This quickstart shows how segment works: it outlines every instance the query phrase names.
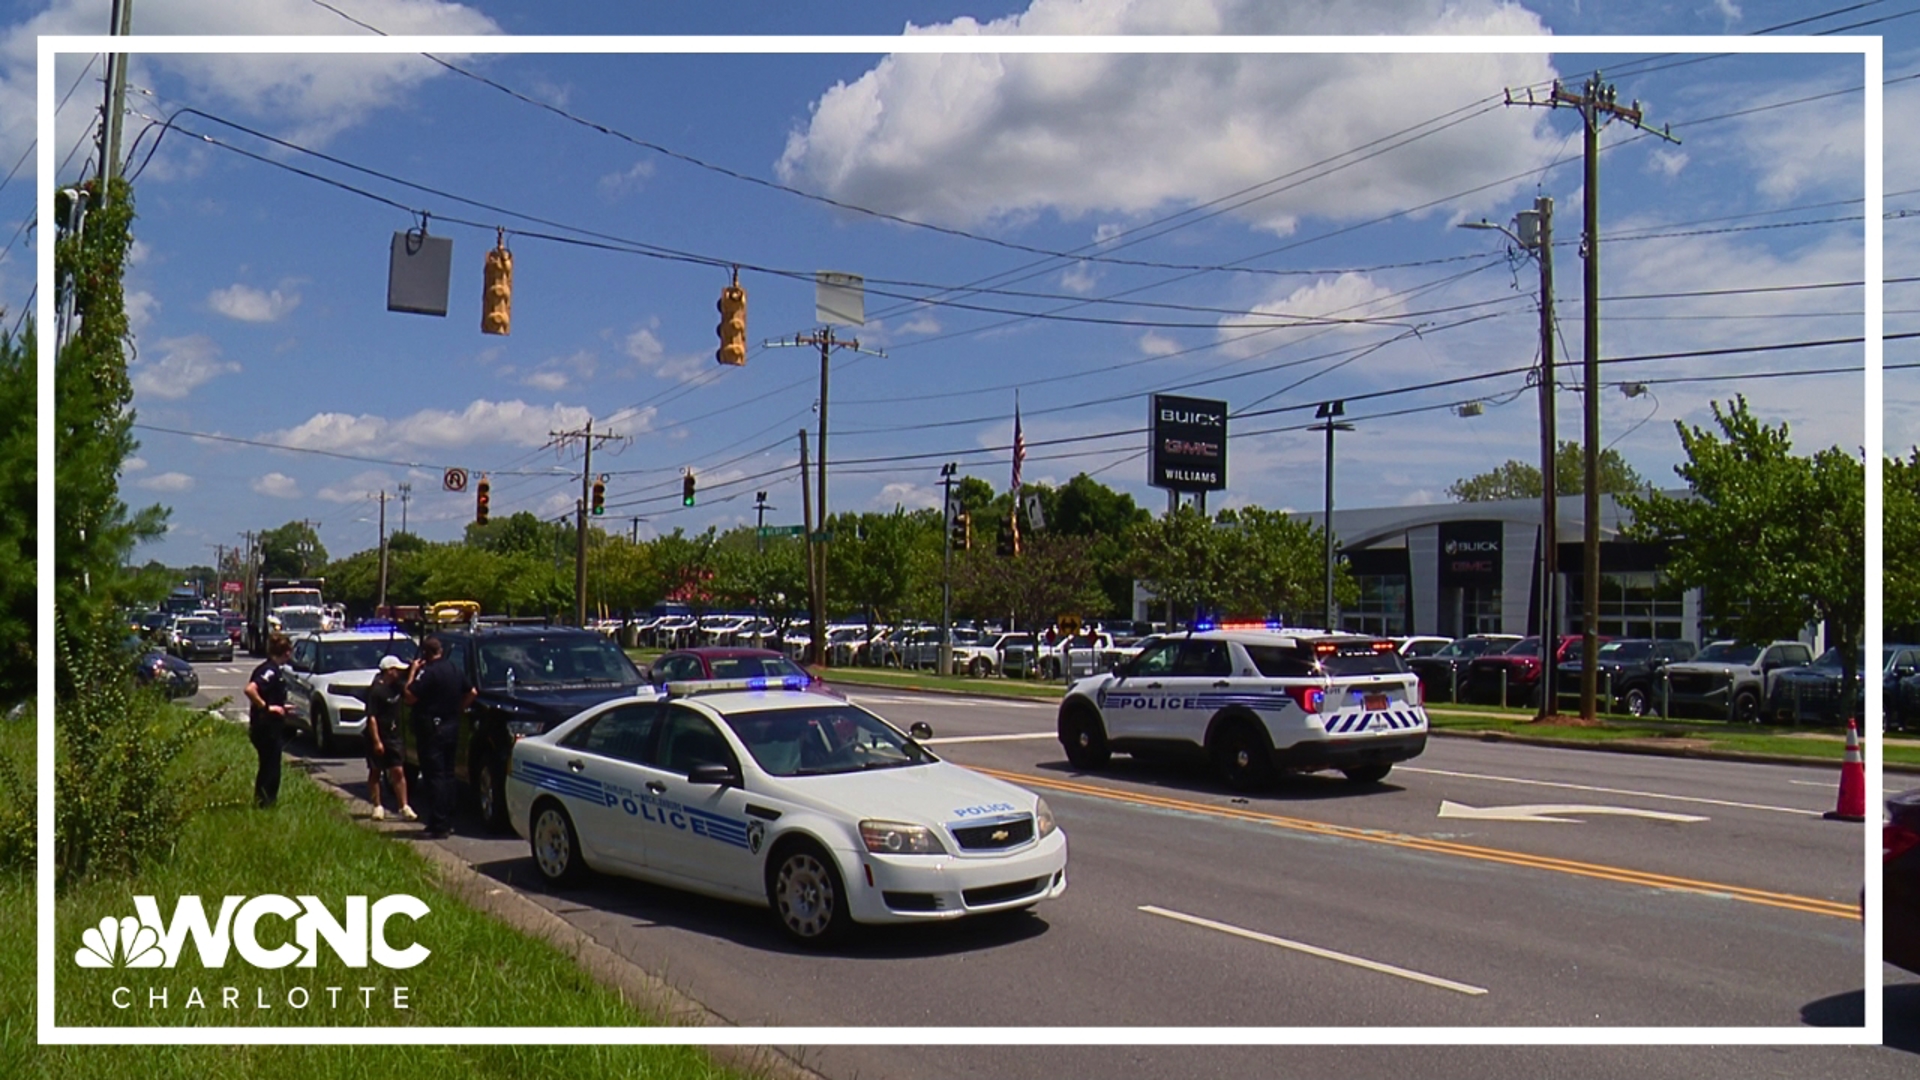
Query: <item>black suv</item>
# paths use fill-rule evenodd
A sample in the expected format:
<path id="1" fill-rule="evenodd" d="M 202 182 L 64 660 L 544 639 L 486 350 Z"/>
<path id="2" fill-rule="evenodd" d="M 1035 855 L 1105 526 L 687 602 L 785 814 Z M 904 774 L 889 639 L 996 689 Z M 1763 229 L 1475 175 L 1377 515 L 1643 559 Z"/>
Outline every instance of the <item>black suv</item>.
<path id="1" fill-rule="evenodd" d="M 1692 643 L 1681 640 L 1636 638 L 1605 641 L 1599 645 L 1596 663 L 1596 693 L 1604 697 L 1611 694 L 1611 702 L 1603 702 L 1602 708 L 1618 708 L 1635 717 L 1645 716 L 1661 707 L 1659 673 L 1666 665 L 1691 660 L 1696 651 Z M 1558 665 L 1560 694 L 1580 693 L 1583 661 L 1576 651 L 1574 657 Z"/>
<path id="2" fill-rule="evenodd" d="M 523 736 L 540 734 L 594 704 L 637 693 L 653 693 L 644 676 L 614 642 L 594 631 L 565 626 L 483 626 L 435 631 L 452 662 L 459 664 L 478 695 L 461 724 L 455 762 L 456 778 L 472 795 L 487 826 L 500 832 L 507 829 L 504 783 L 514 742 Z M 409 713 L 404 722 L 407 765 L 417 773 L 419 758 Z"/>

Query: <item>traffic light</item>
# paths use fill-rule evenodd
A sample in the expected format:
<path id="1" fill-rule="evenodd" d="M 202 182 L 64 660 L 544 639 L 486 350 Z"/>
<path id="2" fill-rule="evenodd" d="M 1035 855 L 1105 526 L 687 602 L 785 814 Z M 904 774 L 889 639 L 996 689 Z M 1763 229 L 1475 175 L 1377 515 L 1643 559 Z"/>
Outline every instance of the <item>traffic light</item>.
<path id="1" fill-rule="evenodd" d="M 732 285 L 724 287 L 717 305 L 722 319 L 717 327 L 720 344 L 715 356 L 722 365 L 744 366 L 746 354 L 746 292 L 739 286 L 736 268 Z"/>
<path id="2" fill-rule="evenodd" d="M 483 334 L 504 336 L 509 334 L 512 285 L 512 254 L 504 245 L 504 233 L 502 229 L 495 249 L 488 252 L 485 260 L 483 301 L 481 327 Z"/>
<path id="3" fill-rule="evenodd" d="M 964 550 L 970 550 L 972 537 L 971 516 L 970 511 L 962 511 L 958 516 L 958 523 L 960 527 L 960 539 Z"/>
<path id="4" fill-rule="evenodd" d="M 696 497 L 696 478 L 691 472 L 683 476 L 683 507 L 695 507 Z"/>
<path id="5" fill-rule="evenodd" d="M 603 475 L 595 479 L 591 490 L 592 494 L 590 507 L 592 515 L 600 515 L 604 514 L 605 494 L 605 476 Z"/>
<path id="6" fill-rule="evenodd" d="M 476 498 L 476 524 L 483 525 L 487 524 L 489 518 L 490 500 L 490 483 L 488 478 L 483 475 L 478 482 Z"/>

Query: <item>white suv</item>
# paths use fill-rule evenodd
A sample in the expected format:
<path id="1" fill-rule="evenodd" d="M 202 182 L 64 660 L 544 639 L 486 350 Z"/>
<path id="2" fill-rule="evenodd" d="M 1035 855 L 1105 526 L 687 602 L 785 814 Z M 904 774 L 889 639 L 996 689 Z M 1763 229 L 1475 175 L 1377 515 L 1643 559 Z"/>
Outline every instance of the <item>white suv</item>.
<path id="1" fill-rule="evenodd" d="M 377 665 L 383 656 L 392 655 L 403 661 L 411 661 L 417 648 L 413 639 L 396 630 L 358 630 L 315 633 L 296 641 L 288 670 L 288 721 L 311 732 L 317 751 L 332 752 L 337 736 L 364 737 L 368 689 L 377 673 Z"/>
<path id="2" fill-rule="evenodd" d="M 1259 629 L 1219 629 L 1146 638 L 1138 655 L 1112 672 L 1080 680 L 1069 689 L 1059 712 L 1058 735 L 1072 765 L 1089 770 L 1104 766 L 1114 750 L 1141 756 L 1204 753 L 1231 787 L 1249 791 L 1269 785 L 1279 770 L 1339 769 L 1354 783 L 1373 783 L 1385 778 L 1393 765 L 1423 752 L 1429 730 L 1416 679 L 1390 641 L 1362 636 Z"/>

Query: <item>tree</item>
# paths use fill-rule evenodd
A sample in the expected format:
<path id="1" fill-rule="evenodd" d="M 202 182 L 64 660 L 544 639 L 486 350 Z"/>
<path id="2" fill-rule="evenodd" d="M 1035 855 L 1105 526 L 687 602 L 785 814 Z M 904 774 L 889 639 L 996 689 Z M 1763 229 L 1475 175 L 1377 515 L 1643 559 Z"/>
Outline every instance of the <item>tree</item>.
<path id="1" fill-rule="evenodd" d="M 14 513 L 0 515 L 0 707 L 29 697 L 35 686 L 34 630 L 37 623 L 36 514 L 29 509 L 37 505 L 36 424 L 16 421 L 0 429 L 0 505 L 16 508 Z M 23 418 L 34 416 L 36 385 L 34 327 L 28 322 L 22 338 L 0 335 L 0 416 Z"/>
<path id="2" fill-rule="evenodd" d="M 1884 465 L 1882 488 L 1883 512 L 1883 625 L 1889 629 L 1898 628 L 1909 634 L 1920 631 L 1920 448 L 1916 448 L 1909 459 L 1887 458 Z"/>
<path id="3" fill-rule="evenodd" d="M 1470 502 L 1531 498 L 1538 499 L 1543 495 L 1541 472 L 1536 464 L 1513 458 L 1491 471 L 1455 481 L 1447 490 L 1457 501 Z M 1599 456 L 1600 488 L 1602 494 L 1620 495 L 1638 492 L 1647 484 L 1616 450 L 1604 449 Z M 1556 446 L 1555 475 L 1558 495 L 1584 494 L 1585 489 L 1585 454 L 1581 445 L 1574 441 L 1562 441 Z"/>
<path id="4" fill-rule="evenodd" d="M 1212 521 L 1190 505 L 1182 504 L 1169 514 L 1137 524 L 1128 532 L 1132 574 L 1168 605 L 1168 621 L 1210 610 L 1226 597 L 1227 575 L 1222 542 Z"/>
<path id="5" fill-rule="evenodd" d="M 1137 505 L 1130 494 L 1112 489 L 1083 473 L 1072 478 L 1043 502 L 1048 530 L 1064 535 L 1086 537 L 1090 544 L 1089 557 L 1096 566 L 1106 614 L 1131 614 L 1133 581 L 1128 565 L 1126 536 L 1131 528 L 1152 518 L 1151 512 Z"/>
<path id="6" fill-rule="evenodd" d="M 1743 395 L 1726 406 L 1712 405 L 1719 434 L 1675 421 L 1688 462 L 1674 467 L 1691 489 L 1685 498 L 1654 492 L 1620 499 L 1633 518 L 1627 538 L 1671 545 L 1666 574 L 1677 586 L 1703 588 L 1705 614 L 1735 628 L 1737 637 L 1748 644 L 1795 636 L 1810 622 L 1824 621 L 1829 643 L 1842 650 L 1842 702 L 1852 702 L 1865 616 L 1864 464 L 1835 446 L 1808 458 L 1793 455 L 1788 425 L 1770 426 L 1753 416 Z"/>
<path id="7" fill-rule="evenodd" d="M 1223 510 L 1218 517 L 1224 574 L 1220 599 L 1223 612 L 1258 617 L 1286 612 L 1298 618 L 1310 612 L 1319 615 L 1325 604 L 1325 533 L 1319 528 L 1280 512 L 1250 506 L 1241 510 Z M 1334 589 L 1336 604 L 1350 605 L 1358 598 L 1358 588 L 1344 564 L 1335 564 Z"/>
<path id="8" fill-rule="evenodd" d="M 965 609 L 984 615 L 1011 614 L 1016 627 L 1036 628 L 1050 624 L 1058 615 L 1086 612 L 1101 601 L 1094 564 L 1088 556 L 1089 544 L 1084 538 L 1041 534 L 1023 541 L 1023 553 L 1017 557 L 1004 557 L 978 546 L 955 561 L 955 598 Z"/>
<path id="9" fill-rule="evenodd" d="M 276 528 L 263 531 L 258 538 L 261 561 L 261 572 L 264 577 L 303 577 L 319 575 L 327 562 L 327 554 L 312 523 L 296 519 Z"/>
<path id="10" fill-rule="evenodd" d="M 465 542 L 501 554 L 522 553 L 551 559 L 555 553 L 563 551 L 570 556 L 575 552 L 576 539 L 574 525 L 570 522 L 548 522 L 527 511 L 519 511 L 505 518 L 493 519 L 484 525 L 469 523 L 465 531 Z"/>

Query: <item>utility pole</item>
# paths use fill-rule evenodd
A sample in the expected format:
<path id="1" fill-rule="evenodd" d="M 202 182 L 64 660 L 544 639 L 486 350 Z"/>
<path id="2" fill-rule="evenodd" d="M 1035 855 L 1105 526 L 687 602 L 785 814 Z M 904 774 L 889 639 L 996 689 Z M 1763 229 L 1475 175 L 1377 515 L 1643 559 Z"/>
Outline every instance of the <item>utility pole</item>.
<path id="1" fill-rule="evenodd" d="M 1330 633 L 1335 631 L 1334 590 L 1334 557 L 1335 547 L 1331 516 L 1333 511 L 1334 443 L 1335 431 L 1354 431 L 1355 425 L 1335 419 L 1344 415 L 1344 401 L 1321 402 L 1315 416 L 1323 421 L 1308 430 L 1324 430 L 1326 434 L 1325 469 L 1325 498 L 1323 524 L 1325 537 L 1325 591 L 1324 596 L 1325 630 Z"/>
<path id="2" fill-rule="evenodd" d="M 799 475 L 803 506 L 803 521 L 810 614 L 809 663 L 823 666 L 825 653 L 823 637 L 824 631 L 822 608 L 820 602 L 821 590 L 816 572 L 818 567 L 814 554 L 814 538 L 808 522 L 811 516 L 811 498 L 807 482 L 808 463 L 806 431 L 803 427 L 799 432 Z"/>
<path id="3" fill-rule="evenodd" d="M 116 53 L 108 55 L 107 84 L 107 99 L 104 110 L 100 146 L 101 160 L 98 173 L 102 204 L 109 184 L 119 176 L 120 160 L 120 147 L 125 109 L 127 54 Z M 123 36 L 131 34 L 132 0 L 113 0 L 110 16 L 110 35 Z"/>
<path id="4" fill-rule="evenodd" d="M 581 430 L 551 431 L 548 446 L 559 447 L 568 445 L 577 439 L 583 446 L 583 464 L 581 476 L 581 494 L 576 506 L 577 538 L 575 584 L 576 588 L 575 625 L 584 627 L 586 623 L 586 591 L 587 511 L 589 491 L 593 476 L 591 462 L 593 445 L 623 438 L 613 433 L 594 433 L 591 416 Z"/>
<path id="5" fill-rule="evenodd" d="M 645 519 L 639 516 L 634 516 L 630 518 L 631 524 L 631 535 L 630 539 L 633 544 L 637 545 L 638 541 L 637 536 L 638 525 Z"/>
<path id="6" fill-rule="evenodd" d="M 1577 94 L 1555 82 L 1548 100 L 1516 101 L 1509 90 L 1506 103 L 1575 108 L 1581 117 L 1584 134 L 1584 223 L 1581 248 L 1584 261 L 1583 348 L 1584 435 L 1583 626 L 1581 717 L 1590 721 L 1596 717 L 1600 550 L 1600 444 L 1599 265 L 1599 131 L 1609 119 L 1622 120 L 1639 129 L 1678 145 L 1666 125 L 1657 130 L 1646 126 L 1638 101 L 1624 107 L 1617 104 L 1617 90 L 1595 71 Z"/>
<path id="7" fill-rule="evenodd" d="M 383 612 L 387 603 L 388 565 L 388 554 L 385 524 L 385 508 L 388 497 L 387 492 L 383 489 L 378 493 L 379 509 L 378 519 L 379 539 L 379 557 L 378 596 L 376 604 L 376 612 Z"/>
<path id="8" fill-rule="evenodd" d="M 827 663 L 822 636 L 824 631 L 826 592 L 827 463 L 828 401 L 829 369 L 831 354 L 836 348 L 885 358 L 885 351 L 862 348 L 857 339 L 840 339 L 835 337 L 832 326 L 828 325 L 808 334 L 797 334 L 791 339 L 777 339 L 764 343 L 767 348 L 810 346 L 819 348 L 820 374 L 817 479 L 817 545 L 810 531 L 809 559 L 813 594 L 811 600 L 815 647 L 820 665 Z M 802 486 L 804 491 L 805 481 L 803 464 Z M 803 431 L 802 456 L 805 452 Z"/>
<path id="9" fill-rule="evenodd" d="M 943 571 L 943 602 L 938 663 L 938 674 L 945 676 L 952 674 L 951 609 L 951 560 L 953 527 L 956 519 L 952 490 L 958 463 L 948 462 L 941 467 L 941 483 L 944 489 L 943 510 L 944 532 Z"/>
<path id="10" fill-rule="evenodd" d="M 767 504 L 767 491 L 757 491 L 756 496 L 756 574 L 764 573 L 764 559 L 765 515 L 769 509 L 778 509 Z M 764 599 L 762 592 L 766 582 L 763 577 L 755 588 L 755 607 L 756 625 L 764 618 Z"/>
<path id="11" fill-rule="evenodd" d="M 402 520 L 400 532 L 407 533 L 407 512 L 411 494 L 411 483 L 402 481 L 397 485 L 398 497 L 401 504 Z"/>

